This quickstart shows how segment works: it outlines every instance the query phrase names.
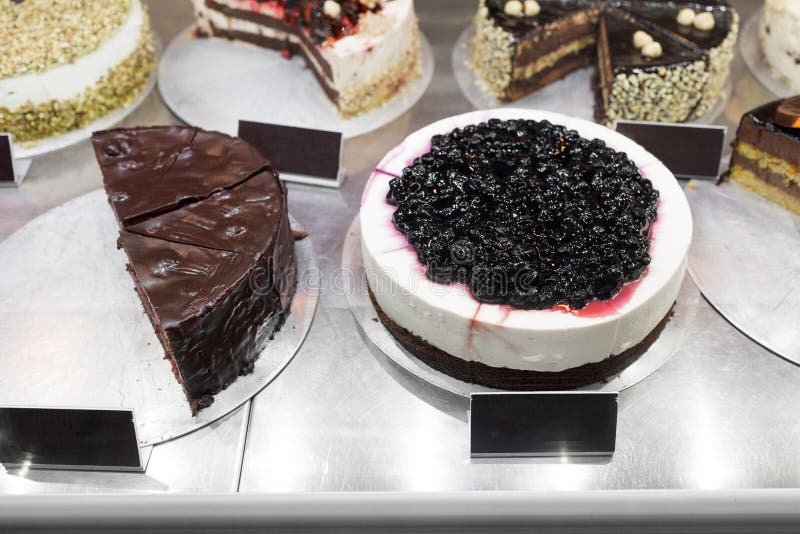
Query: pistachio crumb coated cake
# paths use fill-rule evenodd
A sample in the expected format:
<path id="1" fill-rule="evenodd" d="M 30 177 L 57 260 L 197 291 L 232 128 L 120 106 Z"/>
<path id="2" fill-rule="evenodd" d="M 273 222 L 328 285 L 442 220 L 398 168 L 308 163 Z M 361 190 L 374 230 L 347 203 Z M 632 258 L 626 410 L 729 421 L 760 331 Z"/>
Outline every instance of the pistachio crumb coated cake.
<path id="1" fill-rule="evenodd" d="M 113 111 L 129 104 L 145 85 L 156 65 L 156 54 L 146 9 L 140 0 L 0 0 L 0 121 L 0 131 L 11 133 L 16 142 L 32 142 L 82 128 Z"/>
<path id="2" fill-rule="evenodd" d="M 577 69 L 591 65 L 597 66 L 594 81 L 596 119 L 607 124 L 619 119 L 676 122 L 693 120 L 707 113 L 722 97 L 738 33 L 738 14 L 723 0 L 668 1 L 638 0 L 481 0 L 474 21 L 476 32 L 470 44 L 471 54 L 470 66 L 482 88 L 502 101 L 514 101 L 556 81 Z"/>
<path id="3" fill-rule="evenodd" d="M 682 282 L 692 231 L 691 213 L 680 186 L 663 164 L 629 139 L 600 125 L 551 113 L 514 108 L 475 112 L 439 121 L 411 135 L 387 154 L 371 176 L 361 200 L 360 223 L 364 266 L 378 317 L 401 345 L 429 366 L 464 381 L 502 389 L 562 389 L 584 386 L 618 374 L 648 350 L 668 323 Z"/>
<path id="4" fill-rule="evenodd" d="M 418 23 L 412 0 L 192 0 L 197 18 L 199 34 L 243 41 L 280 51 L 287 57 L 297 54 L 303 57 L 327 96 L 337 107 L 343 117 L 348 118 L 367 112 L 382 105 L 391 98 L 408 82 L 419 76 L 421 69 Z"/>
<path id="5" fill-rule="evenodd" d="M 748 112 L 742 117 L 733 146 L 734 150 L 732 155 L 730 168 L 726 176 L 763 196 L 800 215 L 800 95 L 793 97 L 768 103 Z"/>

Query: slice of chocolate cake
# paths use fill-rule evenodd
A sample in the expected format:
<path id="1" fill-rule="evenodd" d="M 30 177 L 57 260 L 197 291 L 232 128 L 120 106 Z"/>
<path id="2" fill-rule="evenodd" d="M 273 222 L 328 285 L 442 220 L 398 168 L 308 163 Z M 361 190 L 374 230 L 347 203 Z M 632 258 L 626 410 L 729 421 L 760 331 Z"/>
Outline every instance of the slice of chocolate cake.
<path id="1" fill-rule="evenodd" d="M 742 117 L 733 146 L 734 150 L 729 171 L 726 176 L 740 183 L 759 194 L 800 215 L 800 95 L 788 99 L 775 101 L 759 107 L 747 113 Z"/>
<path id="2" fill-rule="evenodd" d="M 112 130 L 93 134 L 93 142 L 110 201 L 121 225 L 119 245 L 126 251 L 137 292 L 190 403 L 192 414 L 211 403 L 215 395 L 241 375 L 252 372 L 254 363 L 268 341 L 284 321 L 295 287 L 296 274 L 293 239 L 289 224 L 285 190 L 272 166 L 251 146 L 238 138 L 188 127 L 166 127 Z"/>
<path id="3" fill-rule="evenodd" d="M 610 123 L 617 119 L 652 121 L 679 122 L 690 120 L 702 97 L 709 75 L 706 67 L 707 59 L 705 54 L 670 33 L 646 26 L 623 11 L 609 9 L 604 12 L 601 18 L 597 49 L 598 59 L 595 117 L 599 122 Z M 649 42 L 643 46 L 639 39 Z"/>
<path id="4" fill-rule="evenodd" d="M 479 86 L 502 101 L 516 100 L 553 82 L 581 67 L 596 64 L 596 117 L 607 125 L 618 119 L 676 122 L 692 120 L 707 113 L 722 97 L 738 33 L 738 16 L 725 0 L 672 1 L 638 0 L 481 0 L 474 21 L 475 35 L 470 42 L 470 65 Z"/>
<path id="5" fill-rule="evenodd" d="M 477 79 L 486 91 L 496 95 L 502 100 L 512 101 L 520 98 L 565 76 L 574 70 L 591 65 L 595 55 L 595 44 L 599 5 L 589 0 L 566 0 L 559 2 L 542 2 L 537 16 L 522 16 L 505 12 L 505 0 L 481 0 L 479 11 L 475 18 L 476 35 L 471 44 L 471 58 L 470 67 L 479 74 Z"/>

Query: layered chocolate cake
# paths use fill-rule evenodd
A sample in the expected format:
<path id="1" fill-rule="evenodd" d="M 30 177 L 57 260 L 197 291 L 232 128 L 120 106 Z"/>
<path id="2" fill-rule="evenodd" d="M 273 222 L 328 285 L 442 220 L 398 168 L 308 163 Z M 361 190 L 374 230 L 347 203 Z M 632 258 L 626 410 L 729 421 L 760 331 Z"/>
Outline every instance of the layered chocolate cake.
<path id="1" fill-rule="evenodd" d="M 738 15 L 724 0 L 676 1 L 629 0 L 481 0 L 475 23 L 476 33 L 470 44 L 471 58 L 470 66 L 482 88 L 502 101 L 516 100 L 553 82 L 581 67 L 596 65 L 594 88 L 596 97 L 595 114 L 599 121 L 610 123 L 617 119 L 677 122 L 692 120 L 708 112 L 720 99 L 729 71 L 738 32 Z"/>
<path id="2" fill-rule="evenodd" d="M 800 95 L 791 98 L 775 101 L 759 107 L 747 113 L 742 117 L 733 146 L 734 150 L 727 177 L 744 185 L 750 189 L 800 215 Z"/>
<path id="3" fill-rule="evenodd" d="M 36 141 L 85 127 L 115 110 L 129 105 L 145 86 L 156 64 L 156 52 L 146 9 L 140 0 L 105 0 L 101 2 L 82 0 L 0 0 L 0 132 L 10 132 L 19 143 Z"/>
<path id="4" fill-rule="evenodd" d="M 403 85 L 420 74 L 419 33 L 412 0 L 193 0 L 200 34 L 244 41 L 279 51 L 288 57 L 295 53 L 302 56 L 326 93 L 344 117 L 351 117 L 378 107 L 394 96 Z"/>
<path id="5" fill-rule="evenodd" d="M 378 316 L 402 346 L 432 367 L 464 381 L 505 389 L 559 389 L 579 387 L 616 375 L 642 355 L 658 337 L 669 320 L 683 277 L 693 227 L 687 201 L 672 174 L 653 156 L 620 134 L 598 125 L 552 113 L 513 109 L 475 112 L 440 121 L 409 136 L 383 159 L 365 188 L 360 214 L 363 261 Z"/>
<path id="6" fill-rule="evenodd" d="M 261 351 L 284 322 L 295 289 L 296 273 L 293 238 L 288 219 L 286 192 L 275 169 L 252 146 L 237 138 L 191 127 L 171 126 L 112 130 L 94 133 L 93 143 L 109 199 L 120 225 L 119 246 L 126 251 L 129 261 L 128 268 L 146 312 L 184 390 L 193 413 L 213 402 L 213 396 L 242 375 L 250 373 Z"/>

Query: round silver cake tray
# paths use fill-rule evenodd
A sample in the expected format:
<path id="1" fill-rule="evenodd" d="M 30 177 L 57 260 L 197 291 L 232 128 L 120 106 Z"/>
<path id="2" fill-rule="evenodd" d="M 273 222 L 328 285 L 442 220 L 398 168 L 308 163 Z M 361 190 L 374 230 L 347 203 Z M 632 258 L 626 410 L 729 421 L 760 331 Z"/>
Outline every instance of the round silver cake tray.
<path id="1" fill-rule="evenodd" d="M 237 135 L 239 119 L 342 132 L 345 139 L 364 134 L 390 123 L 413 107 L 426 91 L 433 77 L 434 59 L 430 46 L 424 35 L 420 34 L 422 75 L 402 88 L 395 97 L 378 109 L 350 119 L 343 119 L 300 56 L 286 60 L 279 52 L 242 42 L 216 38 L 196 38 L 193 24 L 169 43 L 160 62 L 159 90 L 167 106 L 184 122 L 207 129 Z"/>
<path id="2" fill-rule="evenodd" d="M 71 131 L 64 134 L 29 143 L 14 144 L 14 158 L 19 160 L 33 158 L 67 148 L 90 138 L 93 132 L 112 128 L 120 123 L 137 109 L 150 94 L 156 85 L 158 69 L 154 69 L 145 85 L 128 106 L 116 110 L 83 128 Z M 158 57 L 161 53 L 162 46 L 160 41 L 154 34 L 154 40 Z"/>
<path id="3" fill-rule="evenodd" d="M 471 24 L 460 35 L 452 51 L 452 67 L 454 75 L 461 90 L 469 102 L 477 109 L 489 109 L 501 107 L 509 107 L 545 110 L 594 121 L 594 105 L 595 97 L 592 89 L 591 78 L 594 68 L 583 68 L 571 73 L 562 79 L 513 102 L 502 102 L 479 87 L 474 74 L 468 66 L 469 58 L 469 42 L 474 35 L 474 28 Z M 698 124 L 708 124 L 713 122 L 723 111 L 731 95 L 732 89 L 732 79 L 728 78 L 723 87 L 723 96 L 708 113 L 691 122 Z"/>
<path id="4" fill-rule="evenodd" d="M 362 260 L 360 223 L 357 215 L 348 231 L 344 244 L 342 268 L 351 284 L 347 286 L 346 297 L 354 317 L 367 338 L 395 364 L 412 375 L 442 390 L 468 398 L 471 393 L 498 390 L 462 381 L 429 367 L 402 347 L 380 321 L 370 297 Z M 659 337 L 643 355 L 621 373 L 606 380 L 581 388 L 585 390 L 620 391 L 639 383 L 664 365 L 683 343 L 688 333 L 688 327 L 694 319 L 701 294 L 687 276 L 682 286 L 674 310 L 674 314 Z"/>
<path id="5" fill-rule="evenodd" d="M 694 234 L 689 256 L 689 271 L 706 299 L 730 322 L 745 334 L 768 349 L 790 361 L 800 364 L 800 238 L 800 218 L 788 211 L 734 182 L 726 182 L 718 186 L 711 182 L 693 181 L 685 190 L 694 217 Z"/>
<path id="6" fill-rule="evenodd" d="M 192 432 L 230 413 L 268 385 L 290 361 L 308 333 L 318 299 L 319 277 L 305 275 L 317 271 L 309 237 L 295 243 L 300 283 L 286 321 L 256 362 L 253 374 L 239 377 L 232 385 L 215 396 L 214 404 L 192 416 L 186 399 L 134 289 L 133 281 L 126 269 L 126 252 L 117 249 L 118 224 L 102 190 L 96 190 L 62 205 L 38 217 L 0 243 L 0 263 L 4 267 L 0 282 L 0 339 L 4 340 L 0 357 L 0 405 L 99 408 L 122 407 L 133 409 L 140 444 L 152 445 Z"/>
<path id="7" fill-rule="evenodd" d="M 761 9 L 753 15 L 742 25 L 739 38 L 739 46 L 745 63 L 756 79 L 771 92 L 782 98 L 792 96 L 798 92 L 791 88 L 786 79 L 773 72 L 766 60 L 759 41 L 759 28 L 761 16 Z"/>

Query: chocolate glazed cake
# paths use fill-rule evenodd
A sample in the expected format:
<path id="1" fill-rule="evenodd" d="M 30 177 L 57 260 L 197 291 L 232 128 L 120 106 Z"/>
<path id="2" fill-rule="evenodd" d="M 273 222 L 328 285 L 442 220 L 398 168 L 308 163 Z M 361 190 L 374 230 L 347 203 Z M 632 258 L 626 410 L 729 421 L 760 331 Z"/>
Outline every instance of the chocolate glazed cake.
<path id="1" fill-rule="evenodd" d="M 261 351 L 284 322 L 296 285 L 294 245 L 288 218 L 286 192 L 275 170 L 254 148 L 240 139 L 191 127 L 171 126 L 112 130 L 94 133 L 92 140 L 110 202 L 120 224 L 119 246 L 126 251 L 129 261 L 128 268 L 145 309 L 189 401 L 192 413 L 213 403 L 213 395 L 230 385 L 238 376 L 250 373 Z"/>
<path id="2" fill-rule="evenodd" d="M 773 101 L 748 112 L 742 118 L 733 144 L 734 148 L 727 177 L 742 184 L 761 195 L 800 215 L 800 95 L 788 99 Z"/>
<path id="3" fill-rule="evenodd" d="M 617 119 L 677 122 L 692 120 L 705 114 L 719 101 L 728 73 L 738 32 L 738 15 L 723 0 L 673 1 L 638 0 L 546 0 L 521 2 L 516 0 L 481 0 L 475 19 L 476 34 L 471 43 L 471 67 L 483 89 L 503 101 L 513 101 L 550 84 L 579 68 L 594 64 L 595 115 L 598 122 L 611 123 Z"/>

